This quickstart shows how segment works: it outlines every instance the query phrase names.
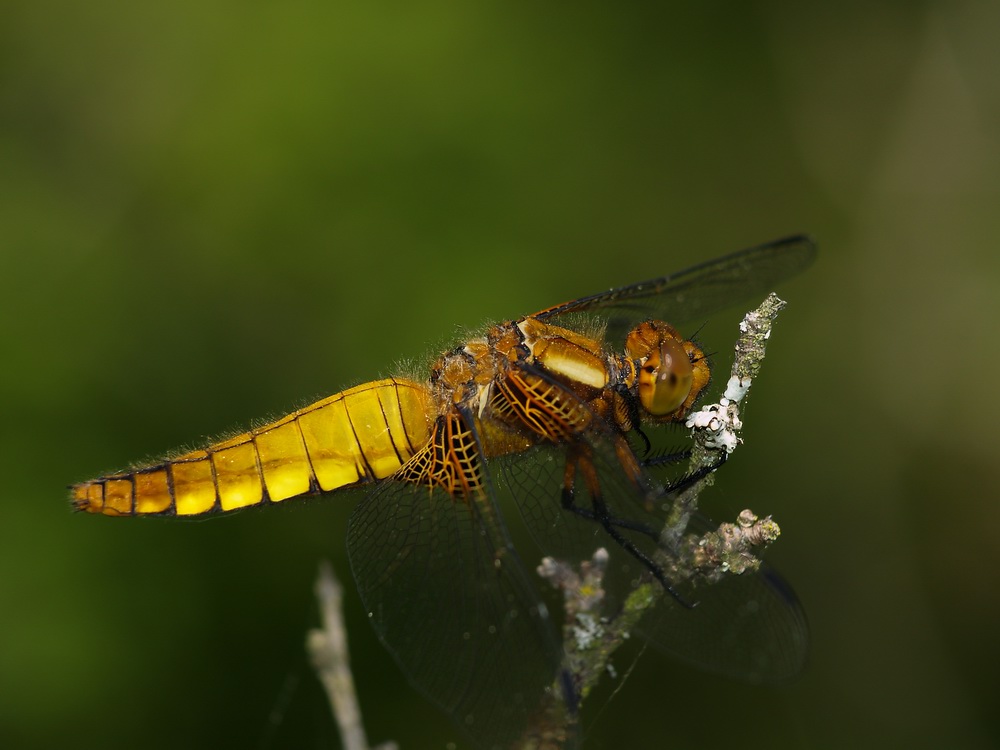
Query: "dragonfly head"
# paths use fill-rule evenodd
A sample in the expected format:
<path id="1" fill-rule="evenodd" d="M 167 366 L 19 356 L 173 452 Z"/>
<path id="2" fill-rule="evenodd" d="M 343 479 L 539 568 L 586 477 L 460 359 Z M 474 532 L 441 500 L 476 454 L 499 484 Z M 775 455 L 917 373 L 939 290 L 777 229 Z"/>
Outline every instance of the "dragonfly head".
<path id="1" fill-rule="evenodd" d="M 709 381 L 710 371 L 703 352 L 692 342 L 684 339 L 674 327 L 661 321 L 648 321 L 639 325 L 629 333 L 626 342 L 626 351 L 629 357 L 636 362 L 636 389 L 641 406 L 649 416 L 664 421 L 675 421 L 683 418 Z"/>

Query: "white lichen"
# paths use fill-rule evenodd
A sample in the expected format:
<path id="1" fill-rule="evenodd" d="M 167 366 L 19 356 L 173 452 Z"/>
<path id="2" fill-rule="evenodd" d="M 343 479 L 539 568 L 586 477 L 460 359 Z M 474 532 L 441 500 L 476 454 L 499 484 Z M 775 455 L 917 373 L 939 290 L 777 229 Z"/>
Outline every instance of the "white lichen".
<path id="1" fill-rule="evenodd" d="M 741 441 L 737 433 L 743 426 L 739 416 L 739 410 L 738 403 L 723 399 L 723 403 L 704 406 L 701 410 L 690 414 L 685 423 L 687 427 L 693 429 L 693 434 L 701 430 L 700 441 L 706 448 L 723 449 L 728 453 L 732 453 Z"/>

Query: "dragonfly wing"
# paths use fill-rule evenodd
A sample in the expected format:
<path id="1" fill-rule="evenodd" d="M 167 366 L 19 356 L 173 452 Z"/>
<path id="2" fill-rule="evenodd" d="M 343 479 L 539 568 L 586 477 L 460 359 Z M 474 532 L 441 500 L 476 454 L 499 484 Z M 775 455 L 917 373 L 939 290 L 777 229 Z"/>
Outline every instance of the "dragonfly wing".
<path id="1" fill-rule="evenodd" d="M 500 492 L 511 497 L 525 528 L 537 547 L 536 558 L 550 556 L 575 564 L 590 559 L 596 549 L 614 544 L 597 522 L 567 510 L 561 504 L 565 467 L 568 456 L 567 445 L 546 443 L 536 445 L 521 453 L 496 458 L 491 462 Z M 585 489 L 581 489 L 576 500 L 581 507 L 590 508 Z M 633 569 L 633 577 L 638 576 L 638 569 Z"/>
<path id="2" fill-rule="evenodd" d="M 784 681 L 797 675 L 803 667 L 808 644 L 808 627 L 803 609 L 790 585 L 772 568 L 763 562 L 759 571 L 727 575 L 717 582 L 696 584 L 689 580 L 671 582 L 676 592 L 688 606 L 665 594 L 640 622 L 639 632 L 662 651 L 699 668 L 755 683 Z M 559 501 L 567 449 L 552 445 L 533 448 L 526 462 L 503 460 L 499 469 L 520 510 L 522 519 L 542 552 L 575 564 L 590 558 L 595 550 L 603 546 L 610 554 L 605 581 L 607 612 L 613 614 L 647 570 L 615 542 L 598 523 L 562 508 Z M 665 525 L 666 508 L 673 499 L 665 496 L 652 512 L 645 507 L 643 494 L 630 485 L 623 473 L 611 464 L 612 458 L 605 456 L 596 458 L 603 496 L 611 514 L 623 522 L 643 524 L 659 532 Z M 617 529 L 650 558 L 659 553 L 659 559 L 676 559 L 680 553 L 662 547 L 657 541 L 622 524 Z M 696 514 L 688 524 L 687 533 L 700 535 L 719 526 Z M 576 490 L 577 507 L 590 508 L 589 493 L 584 486 Z"/>
<path id="3" fill-rule="evenodd" d="M 415 687 L 444 709 L 480 748 L 505 747 L 518 738 L 553 683 L 561 663 L 562 651 L 547 613 L 515 553 L 498 513 L 492 490 L 482 500 L 458 500 L 442 490 L 388 480 L 371 491 L 356 508 L 349 522 L 348 547 L 352 568 L 362 600 L 378 634 Z"/>
<path id="4" fill-rule="evenodd" d="M 776 284 L 801 272 L 813 262 L 816 254 L 816 244 L 808 236 L 796 235 L 732 253 L 670 275 L 592 295 L 546 309 L 530 316 L 570 328 L 593 327 L 595 319 L 606 326 L 607 340 L 618 342 L 637 324 L 648 319 L 663 320 L 673 324 L 703 319 L 715 312 L 771 291 Z"/>
<path id="5" fill-rule="evenodd" d="M 709 671 L 754 683 L 778 683 L 794 678 L 804 667 L 808 645 L 808 626 L 804 611 L 792 588 L 782 576 L 765 562 L 757 572 L 726 576 L 717 582 L 699 587 L 681 586 L 683 595 L 698 604 L 692 609 L 682 607 L 673 599 L 665 597 L 640 621 L 639 632 L 658 648 L 680 660 Z"/>
<path id="6" fill-rule="evenodd" d="M 681 660 L 704 669 L 753 682 L 779 682 L 793 677 L 803 667 L 808 641 L 808 629 L 802 608 L 791 588 L 773 569 L 762 564 L 758 573 L 729 574 L 713 584 L 694 576 L 670 582 L 682 601 L 665 594 L 640 622 L 640 631 L 657 647 Z M 599 522 L 564 508 L 560 501 L 570 446 L 546 443 L 519 455 L 495 459 L 496 472 L 520 509 L 520 515 L 542 552 L 575 564 L 590 558 L 598 547 L 606 548 L 610 559 L 605 579 L 607 612 L 612 615 L 648 569 L 609 535 Z M 665 547 L 661 536 L 676 497 L 664 490 L 669 477 L 642 470 L 638 484 L 624 469 L 615 448 L 616 432 L 594 413 L 591 430 L 580 437 L 597 473 L 600 496 L 618 532 L 646 557 L 659 560 L 665 572 L 684 557 L 684 545 L 719 526 L 696 514 L 673 538 L 678 539 L 674 548 Z M 576 471 L 574 506 L 585 512 L 594 508 L 591 490 Z M 577 398 L 567 390 L 564 398 Z"/>

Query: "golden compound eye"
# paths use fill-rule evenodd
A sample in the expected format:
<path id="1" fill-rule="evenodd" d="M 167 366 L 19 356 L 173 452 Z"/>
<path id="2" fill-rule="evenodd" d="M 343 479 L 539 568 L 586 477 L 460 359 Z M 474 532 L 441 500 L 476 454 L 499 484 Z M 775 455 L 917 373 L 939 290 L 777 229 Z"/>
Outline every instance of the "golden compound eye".
<path id="1" fill-rule="evenodd" d="M 703 353 L 693 342 L 685 340 L 674 327 L 662 321 L 650 320 L 638 325 L 627 335 L 625 353 L 635 364 L 635 383 L 640 404 L 647 415 L 659 421 L 675 421 L 683 419 L 710 379 L 710 369 Z"/>
<path id="2" fill-rule="evenodd" d="M 639 373 L 638 382 L 638 395 L 643 408 L 653 416 L 665 416 L 674 412 L 684 404 L 691 390 L 693 375 L 693 367 L 689 355 L 678 340 L 671 338 L 665 338 L 658 347 L 651 351 Z"/>

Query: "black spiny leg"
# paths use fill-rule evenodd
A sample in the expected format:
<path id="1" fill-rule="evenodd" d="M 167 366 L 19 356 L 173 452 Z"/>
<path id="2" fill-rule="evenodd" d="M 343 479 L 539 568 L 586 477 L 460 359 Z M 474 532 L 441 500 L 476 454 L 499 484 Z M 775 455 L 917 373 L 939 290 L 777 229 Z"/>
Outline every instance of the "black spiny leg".
<path id="1" fill-rule="evenodd" d="M 633 542 L 622 535 L 613 523 L 599 490 L 595 488 L 592 492 L 593 511 L 597 520 L 611 537 L 624 549 L 642 564 L 677 602 L 687 608 L 693 608 L 695 605 L 688 602 L 676 591 L 666 577 L 661 567 L 635 546 Z"/>
<path id="2" fill-rule="evenodd" d="M 691 449 L 682 449 L 677 451 L 665 452 L 658 452 L 658 455 L 647 455 L 640 462 L 644 469 L 654 469 L 675 464 L 690 459 L 691 453 Z"/>
<path id="3" fill-rule="evenodd" d="M 564 507 L 586 518 L 598 522 L 615 542 L 643 565 L 675 600 L 684 607 L 693 608 L 693 604 L 687 602 L 673 587 L 664 574 L 663 569 L 620 532 L 620 527 L 642 533 L 658 542 L 658 534 L 646 525 L 612 517 L 602 497 L 594 465 L 585 457 L 571 455 L 567 460 L 566 477 L 568 481 L 563 490 L 563 503 Z M 592 511 L 577 507 L 573 500 L 573 489 L 571 481 L 575 474 L 576 465 L 578 461 L 591 495 Z"/>
<path id="4" fill-rule="evenodd" d="M 712 473 L 723 465 L 728 460 L 728 451 L 722 451 L 715 461 L 694 471 L 677 478 L 665 486 L 662 491 L 664 495 L 676 495 L 686 490 L 700 480 Z M 656 468 L 690 458 L 691 453 L 690 449 L 642 460 L 643 468 Z"/>
<path id="5" fill-rule="evenodd" d="M 660 534 L 646 523 L 613 517 L 605 511 L 604 517 L 599 517 L 593 510 L 581 507 L 576 504 L 574 487 L 577 456 L 571 452 L 567 457 L 563 488 L 561 494 L 561 504 L 564 509 L 588 520 L 597 522 L 604 526 L 605 522 L 617 527 L 640 533 L 657 542 Z"/>

